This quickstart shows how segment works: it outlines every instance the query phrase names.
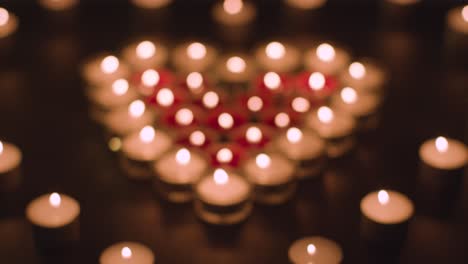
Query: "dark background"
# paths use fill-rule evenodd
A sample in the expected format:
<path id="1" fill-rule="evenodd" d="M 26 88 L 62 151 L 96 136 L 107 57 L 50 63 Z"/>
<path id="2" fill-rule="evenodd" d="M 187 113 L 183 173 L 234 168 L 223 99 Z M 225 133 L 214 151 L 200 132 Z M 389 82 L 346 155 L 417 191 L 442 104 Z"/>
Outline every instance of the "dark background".
<path id="1" fill-rule="evenodd" d="M 468 74 L 466 50 L 454 49 L 448 41 L 444 17 L 449 7 L 462 1 L 431 1 L 411 11 L 409 16 L 402 13 L 392 17 L 378 1 L 331 1 L 325 8 L 300 15 L 273 1 L 258 1 L 258 19 L 252 26 L 250 35 L 236 44 L 226 40 L 212 21 L 209 12 L 212 1 L 176 1 L 171 7 L 157 11 L 141 11 L 122 1 L 84 1 L 76 10 L 60 13 L 48 12 L 30 1 L 13 0 L 4 4 L 20 18 L 19 32 L 8 38 L 0 40 L 0 139 L 18 144 L 23 151 L 23 182 L 18 191 L 0 197 L 0 263 L 96 263 L 100 252 L 112 243 L 123 240 L 135 240 L 149 245 L 155 253 L 158 263 L 287 263 L 287 249 L 294 240 L 309 235 L 321 235 L 334 239 L 342 245 L 346 263 L 466 263 L 468 256 L 468 185 L 466 179 L 460 201 L 454 204 L 453 214 L 445 218 L 429 216 L 419 211 L 411 224 L 407 242 L 395 260 L 372 252 L 359 239 L 359 201 L 369 191 L 384 187 L 399 190 L 414 198 L 417 185 L 418 146 L 427 138 L 444 135 L 467 142 Z M 355 57 L 373 57 L 388 69 L 390 78 L 380 126 L 376 131 L 362 136 L 356 152 L 349 158 L 331 165 L 321 180 L 301 184 L 297 196 L 287 205 L 272 208 L 257 206 L 246 223 L 240 227 L 225 229 L 211 228 L 199 222 L 190 206 L 167 205 L 154 196 L 150 184 L 129 183 L 120 169 L 115 155 L 108 151 L 101 129 L 88 118 L 86 101 L 83 91 L 84 85 L 79 75 L 79 66 L 85 57 L 101 51 L 116 51 L 139 36 L 155 36 L 164 39 L 170 48 L 184 39 L 195 38 L 212 42 L 224 49 L 251 49 L 255 43 L 276 38 L 294 40 L 309 38 L 336 41 L 350 49 Z M 41 255 L 34 247 L 30 226 L 24 218 L 24 209 L 28 202 L 39 195 L 51 191 L 67 193 L 81 202 L 82 241 L 77 248 L 69 252 Z"/>

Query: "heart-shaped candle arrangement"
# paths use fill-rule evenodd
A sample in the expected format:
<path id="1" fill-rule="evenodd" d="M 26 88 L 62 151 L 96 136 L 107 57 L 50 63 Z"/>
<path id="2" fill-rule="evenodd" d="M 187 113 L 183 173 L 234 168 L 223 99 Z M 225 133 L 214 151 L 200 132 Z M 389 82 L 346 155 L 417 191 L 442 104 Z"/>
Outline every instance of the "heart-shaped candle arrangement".
<path id="1" fill-rule="evenodd" d="M 354 136 L 357 131 L 375 127 L 385 79 L 383 71 L 371 61 L 351 62 L 349 54 L 344 50 L 326 43 L 314 46 L 303 54 L 294 46 L 278 42 L 272 42 L 258 47 L 253 56 L 242 54 L 231 54 L 220 56 L 215 48 L 198 42 L 188 43 L 176 47 L 171 53 L 157 42 L 145 41 L 127 46 L 120 59 L 111 55 L 97 56 L 83 66 L 83 75 L 88 83 L 87 93 L 92 104 L 90 112 L 93 118 L 103 125 L 109 135 L 111 149 L 121 152 L 122 164 L 131 179 L 152 180 L 157 191 L 168 200 L 175 202 L 187 202 L 193 200 L 196 212 L 205 221 L 216 224 L 231 224 L 244 220 L 250 213 L 253 199 L 259 203 L 278 204 L 286 201 L 295 191 L 297 180 L 320 175 L 328 158 L 338 158 L 350 152 L 355 144 Z"/>

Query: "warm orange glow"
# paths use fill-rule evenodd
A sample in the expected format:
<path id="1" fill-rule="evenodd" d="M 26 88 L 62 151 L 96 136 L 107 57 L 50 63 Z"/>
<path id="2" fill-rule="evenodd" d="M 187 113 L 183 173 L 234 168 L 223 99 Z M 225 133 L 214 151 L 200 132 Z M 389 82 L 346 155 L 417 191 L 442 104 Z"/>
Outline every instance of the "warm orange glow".
<path id="1" fill-rule="evenodd" d="M 142 128 L 139 133 L 140 140 L 145 143 L 149 143 L 153 142 L 153 141 L 155 137 L 155 129 L 151 126 L 146 126 Z"/>
<path id="2" fill-rule="evenodd" d="M 309 255 L 313 255 L 315 254 L 317 250 L 315 245 L 313 244 L 308 244 L 307 248 L 307 252 Z"/>
<path id="3" fill-rule="evenodd" d="M 340 94 L 341 98 L 344 102 L 348 104 L 355 104 L 358 98 L 357 92 L 352 88 L 350 87 L 346 87 L 344 88 L 343 88 Z"/>
<path id="4" fill-rule="evenodd" d="M 256 96 L 253 96 L 248 99 L 247 104 L 248 109 L 253 112 L 257 112 L 261 110 L 263 107 L 263 101 L 260 97 Z"/>
<path id="5" fill-rule="evenodd" d="M 273 72 L 269 72 L 265 74 L 263 79 L 265 86 L 271 90 L 275 90 L 279 88 L 281 84 L 281 79 L 279 75 L 277 73 Z"/>
<path id="6" fill-rule="evenodd" d="M 243 7 L 243 1 L 241 0 L 225 0 L 223 4 L 223 8 L 227 14 L 234 15 L 240 13 Z"/>
<path id="7" fill-rule="evenodd" d="M 203 75 L 198 72 L 193 72 L 189 74 L 188 74 L 186 79 L 186 83 L 189 89 L 190 88 L 192 90 L 197 90 L 201 88 L 203 84 Z"/>
<path id="8" fill-rule="evenodd" d="M 144 71 L 141 77 L 142 84 L 149 87 L 157 85 L 160 79 L 160 75 L 159 74 L 156 70 L 151 69 Z"/>
<path id="9" fill-rule="evenodd" d="M 436 148 L 439 153 L 443 153 L 447 152 L 448 148 L 449 148 L 449 144 L 446 138 L 441 136 L 436 138 L 435 143 Z"/>
<path id="10" fill-rule="evenodd" d="M 348 71 L 351 76 L 356 79 L 363 79 L 366 74 L 366 70 L 365 66 L 361 63 L 357 62 L 353 62 L 349 67 Z"/>
<path id="11" fill-rule="evenodd" d="M 159 90 L 156 96 L 156 100 L 159 105 L 166 107 L 171 106 L 174 102 L 175 98 L 173 92 L 168 88 L 163 88 Z"/>
<path id="12" fill-rule="evenodd" d="M 323 43 L 318 46 L 316 50 L 316 54 L 319 59 L 325 62 L 329 62 L 335 59 L 335 50 L 333 46 L 327 43 Z"/>
<path id="13" fill-rule="evenodd" d="M 266 50 L 265 51 L 267 55 L 270 59 L 275 59 L 275 60 L 283 58 L 285 56 L 286 50 L 284 45 L 278 42 L 271 42 L 266 46 Z"/>
<path id="14" fill-rule="evenodd" d="M 206 139 L 206 137 L 204 133 L 202 131 L 196 130 L 191 133 L 189 139 L 190 143 L 195 146 L 201 146 L 205 143 Z"/>
<path id="15" fill-rule="evenodd" d="M 176 154 L 176 162 L 181 165 L 185 165 L 184 166 L 189 164 L 191 159 L 191 154 L 189 150 L 185 148 L 181 148 L 183 149 L 178 150 Z"/>
<path id="16" fill-rule="evenodd" d="M 380 190 L 378 193 L 378 200 L 381 205 L 385 205 L 388 204 L 388 203 L 390 199 L 388 192 L 384 190 Z"/>
<path id="17" fill-rule="evenodd" d="M 203 105 L 207 108 L 211 109 L 216 107 L 219 103 L 219 97 L 217 93 L 213 91 L 206 92 L 202 99 L 203 103 Z"/>
<path id="18" fill-rule="evenodd" d="M 216 158 L 218 162 L 223 163 L 227 163 L 231 162 L 233 158 L 233 154 L 231 150 L 227 148 L 223 148 L 217 151 Z"/>
<path id="19" fill-rule="evenodd" d="M 61 198 L 59 194 L 55 192 L 53 193 L 49 196 L 49 203 L 52 207 L 56 208 L 60 207 L 61 203 Z"/>
<path id="20" fill-rule="evenodd" d="M 144 41 L 140 43 L 139 43 L 136 48 L 136 54 L 139 59 L 148 59 L 154 56 L 156 52 L 156 46 L 150 41 Z"/>
<path id="21" fill-rule="evenodd" d="M 310 104 L 308 100 L 305 98 L 301 97 L 297 97 L 293 99 L 292 104 L 292 108 L 297 112 L 303 113 L 307 112 L 310 108 Z"/>
<path id="22" fill-rule="evenodd" d="M 287 127 L 290 123 L 290 118 L 288 114 L 283 112 L 276 114 L 274 121 L 276 126 L 282 128 Z"/>
<path id="23" fill-rule="evenodd" d="M 190 109 L 186 108 L 182 108 L 176 112 L 175 119 L 178 124 L 183 125 L 189 125 L 193 122 L 194 118 L 194 114 L 193 113 Z"/>
<path id="24" fill-rule="evenodd" d="M 2 142 L 0 140 L 0 155 L 3 153 L 4 147 Z"/>
<path id="25" fill-rule="evenodd" d="M 213 176 L 215 183 L 219 185 L 225 185 L 229 180 L 229 176 L 227 172 L 224 170 L 219 168 L 215 170 Z"/>
<path id="26" fill-rule="evenodd" d="M 462 9 L 461 14 L 464 21 L 468 23 L 468 5 L 465 5 Z"/>
<path id="27" fill-rule="evenodd" d="M 10 14 L 9 16 L 9 12 L 6 9 L 2 8 L 0 8 L 0 26 L 3 26 L 7 24 L 9 20 Z"/>
<path id="28" fill-rule="evenodd" d="M 114 56 L 106 56 L 101 62 L 100 67 L 102 72 L 106 74 L 111 74 L 117 71 L 118 68 L 120 63 L 119 62 L 118 58 Z"/>
<path id="29" fill-rule="evenodd" d="M 132 252 L 130 248 L 128 247 L 123 247 L 121 251 L 121 257 L 124 259 L 130 259 L 132 256 Z"/>
<path id="30" fill-rule="evenodd" d="M 119 79 L 115 81 L 114 81 L 112 85 L 112 89 L 114 94 L 119 96 L 123 95 L 127 92 L 129 88 L 129 84 L 127 80 L 123 79 Z"/>
<path id="31" fill-rule="evenodd" d="M 188 57 L 192 59 L 197 60 L 203 59 L 206 55 L 207 51 L 205 46 L 201 43 L 197 42 L 190 44 L 187 49 L 187 53 Z"/>
<path id="32" fill-rule="evenodd" d="M 234 120 L 231 114 L 227 113 L 223 113 L 219 115 L 218 119 L 218 123 L 221 128 L 228 129 L 232 128 L 234 124 Z"/>
<path id="33" fill-rule="evenodd" d="M 141 117 L 145 111 L 146 107 L 143 101 L 139 100 L 134 100 L 129 106 L 129 113 L 131 117 L 136 118 Z"/>
<path id="34" fill-rule="evenodd" d="M 268 168 L 271 164 L 271 159 L 267 154 L 261 153 L 256 156 L 256 163 L 258 167 L 264 169 Z"/>
<path id="35" fill-rule="evenodd" d="M 318 119 L 323 123 L 327 124 L 331 122 L 332 121 L 334 117 L 334 113 L 333 112 L 330 108 L 326 106 L 323 106 L 319 108 L 317 112 Z"/>
<path id="36" fill-rule="evenodd" d="M 246 66 L 246 62 L 241 58 L 237 56 L 236 56 L 229 58 L 226 63 L 226 66 L 229 71 L 233 73 L 241 73 L 245 71 Z"/>
<path id="37" fill-rule="evenodd" d="M 317 91 L 323 89 L 325 85 L 326 81 L 325 77 L 322 73 L 318 72 L 313 72 L 309 77 L 308 81 L 309 87 L 313 90 Z"/>
<path id="38" fill-rule="evenodd" d="M 109 149 L 114 152 L 116 152 L 120 150 L 122 145 L 121 139 L 117 137 L 113 137 L 109 140 L 108 145 Z"/>
<path id="39" fill-rule="evenodd" d="M 291 143 L 297 143 L 301 141 L 303 136 L 303 135 L 302 131 L 298 128 L 294 127 L 288 128 L 286 136 L 288 141 Z"/>
<path id="40" fill-rule="evenodd" d="M 251 126 L 253 127 L 249 127 L 246 131 L 246 133 L 245 135 L 248 142 L 253 143 L 258 143 L 262 140 L 263 134 L 259 127 Z"/>

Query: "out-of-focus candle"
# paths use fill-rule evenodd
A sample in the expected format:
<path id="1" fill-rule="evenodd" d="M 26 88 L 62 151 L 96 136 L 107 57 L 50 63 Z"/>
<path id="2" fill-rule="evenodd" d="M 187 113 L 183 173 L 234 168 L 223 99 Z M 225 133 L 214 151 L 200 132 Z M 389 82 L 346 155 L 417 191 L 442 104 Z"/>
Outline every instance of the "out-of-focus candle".
<path id="1" fill-rule="evenodd" d="M 326 2 L 328 0 L 286 0 L 285 2 L 290 6 L 299 9 L 307 10 L 316 9 L 322 7 Z"/>
<path id="2" fill-rule="evenodd" d="M 244 84 L 249 82 L 255 73 L 255 69 L 254 64 L 249 57 L 244 55 L 238 56 L 228 56 L 225 58 L 220 60 L 221 64 L 217 66 L 219 78 L 223 81 L 229 83 L 240 84 Z"/>
<path id="3" fill-rule="evenodd" d="M 0 141 L 0 191 L 10 191 L 14 189 L 18 185 L 20 181 L 20 167 L 22 159 L 22 154 L 19 148 L 12 144 L 5 142 Z"/>
<path id="4" fill-rule="evenodd" d="M 385 78 L 385 72 L 374 63 L 369 61 L 363 61 L 361 62 L 354 62 L 349 65 L 347 71 L 344 71 L 341 78 L 343 83 L 347 86 L 352 87 L 358 91 L 363 92 L 380 92 L 384 84 Z"/>
<path id="5" fill-rule="evenodd" d="M 117 57 L 111 55 L 107 56 L 97 56 L 96 58 L 92 59 L 86 63 L 83 68 L 83 75 L 86 80 L 92 85 L 99 86 L 108 85 L 118 79 L 127 78 L 129 74 L 129 70 L 127 66 L 120 61 Z"/>
<path id="6" fill-rule="evenodd" d="M 217 107 L 219 105 L 220 101 L 219 94 L 214 91 L 209 91 L 205 93 L 202 98 L 202 103 L 205 108 L 209 109 L 213 109 Z"/>
<path id="7" fill-rule="evenodd" d="M 307 237 L 296 241 L 290 246 L 288 254 L 289 256 L 289 260 L 294 264 L 309 264 L 313 263 L 328 264 L 338 264 L 342 262 L 343 258 L 343 253 L 341 247 L 335 242 L 329 239 L 322 237 L 316 236 L 314 237 Z"/>
<path id="8" fill-rule="evenodd" d="M 327 75 L 334 75 L 344 69 L 349 62 L 349 55 L 346 51 L 339 47 L 332 45 L 328 43 L 323 43 L 307 51 L 304 57 L 304 64 L 306 68 L 311 71 L 318 71 L 323 73 Z"/>
<path id="9" fill-rule="evenodd" d="M 264 70 L 280 72 L 290 72 L 295 70 L 299 66 L 300 62 L 300 52 L 294 47 L 290 45 L 275 41 L 269 43 L 265 45 L 260 46 L 256 51 L 256 59 L 259 64 Z"/>
<path id="10" fill-rule="evenodd" d="M 0 7 L 0 38 L 2 38 L 8 36 L 13 33 L 17 29 L 18 25 L 18 20 L 16 16 L 8 11 L 7 9 Z"/>
<path id="11" fill-rule="evenodd" d="M 78 240 L 79 238 L 79 225 L 80 205 L 76 200 L 69 196 L 62 194 L 53 193 L 40 196 L 29 203 L 26 209 L 26 216 L 33 226 L 34 237 L 39 247 L 44 248 L 56 248 Z"/>
<path id="12" fill-rule="evenodd" d="M 139 243 L 126 241 L 128 242 L 123 242 L 117 243 L 105 249 L 102 253 L 99 259 L 99 264 L 130 264 L 128 263 L 137 264 L 154 264 L 155 258 L 153 252 L 147 247 Z"/>
<path id="13" fill-rule="evenodd" d="M 311 106 L 309 101 L 307 98 L 300 96 L 296 97 L 291 101 L 291 106 L 294 111 L 298 113 L 305 113 L 309 111 Z"/>
<path id="14" fill-rule="evenodd" d="M 191 43 L 187 43 L 176 47 L 173 53 L 173 58 L 172 56 L 174 66 L 180 71 L 185 73 L 194 72 L 192 71 L 204 72 L 209 69 L 213 65 L 216 60 L 217 56 L 217 51 L 211 46 L 203 44 L 199 42 L 195 42 Z"/>
<path id="15" fill-rule="evenodd" d="M 229 130 L 229 129 L 233 128 L 234 124 L 234 120 L 233 116 L 230 113 L 224 112 L 219 115 L 217 120 L 219 127 L 225 130 Z"/>
<path id="16" fill-rule="evenodd" d="M 462 34 L 468 34 L 468 5 L 467 5 L 459 7 L 455 8 L 454 8 L 449 11 L 447 15 L 447 22 L 449 29 L 450 29 L 455 32 Z"/>
<path id="17" fill-rule="evenodd" d="M 112 135 L 122 136 L 130 134 L 130 133 L 138 130 L 145 126 L 153 123 L 155 117 L 153 112 L 146 108 L 146 106 L 144 102 L 140 100 L 136 100 L 129 104 L 128 108 L 124 109 L 120 109 L 113 111 L 109 113 L 104 121 L 104 123 Z"/>
<path id="18" fill-rule="evenodd" d="M 172 3 L 172 0 L 131 0 L 134 5 L 140 8 L 149 9 L 154 9 L 161 8 L 167 6 L 171 3 Z"/>
<path id="19" fill-rule="evenodd" d="M 256 11 L 254 5 L 249 2 L 245 2 L 242 0 L 224 0 L 218 2 L 214 5 L 212 13 L 215 20 L 219 23 L 224 25 L 233 26 L 240 26 L 245 25 L 249 23 L 254 19 L 256 15 Z"/>
<path id="20" fill-rule="evenodd" d="M 39 0 L 40 5 L 47 9 L 55 11 L 60 11 L 67 10 L 71 9 L 76 6 L 79 2 L 78 0 Z"/>
<path id="21" fill-rule="evenodd" d="M 168 56 L 168 52 L 165 46 L 159 43 L 154 42 L 149 40 L 145 40 L 140 42 L 131 44 L 124 49 L 122 53 L 123 59 L 131 66 L 137 70 L 143 70 L 151 68 L 160 68 L 164 66 L 167 60 Z"/>

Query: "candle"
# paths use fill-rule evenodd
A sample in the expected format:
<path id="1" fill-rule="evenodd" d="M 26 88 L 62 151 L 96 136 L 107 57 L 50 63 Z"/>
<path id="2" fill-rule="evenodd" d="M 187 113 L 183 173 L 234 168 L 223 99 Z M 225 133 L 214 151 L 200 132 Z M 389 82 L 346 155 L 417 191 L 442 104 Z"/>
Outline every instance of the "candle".
<path id="1" fill-rule="evenodd" d="M 192 126 L 198 126 L 204 122 L 203 117 L 204 119 L 204 111 L 197 106 L 192 104 L 184 105 L 180 107 L 175 107 L 171 109 L 165 113 L 160 117 L 161 122 L 163 122 L 167 125 L 171 127 L 180 128 L 184 127 L 185 128 Z"/>
<path id="2" fill-rule="evenodd" d="M 216 3 L 213 8 L 212 14 L 216 22 L 224 25 L 231 26 L 240 26 L 245 25 L 249 23 L 254 19 L 256 15 L 256 11 L 254 5 L 249 2 L 245 2 L 242 0 L 225 0 Z"/>
<path id="3" fill-rule="evenodd" d="M 285 72 L 291 72 L 298 68 L 300 61 L 300 52 L 295 47 L 275 41 L 259 47 L 256 51 L 256 59 L 259 64 L 263 69 L 268 71 Z"/>
<path id="4" fill-rule="evenodd" d="M 149 9 L 155 9 L 164 7 L 169 5 L 172 1 L 173 0 L 131 0 L 134 5 L 140 8 Z"/>
<path id="5" fill-rule="evenodd" d="M 350 115 L 346 113 L 335 111 L 326 106 L 322 106 L 318 110 L 311 113 L 306 117 L 306 125 L 310 128 L 317 132 L 318 135 L 326 141 L 326 149 L 328 156 L 334 158 L 339 157 L 349 152 L 355 144 L 354 136 L 354 132 L 356 125 L 354 118 Z"/>
<path id="6" fill-rule="evenodd" d="M 193 186 L 206 172 L 208 165 L 206 158 L 194 151 L 191 151 L 185 148 L 174 148 L 173 150 L 167 153 L 159 160 L 155 163 L 154 168 L 156 175 L 155 188 L 162 196 L 170 201 L 180 203 L 190 201 L 193 196 Z"/>
<path id="7" fill-rule="evenodd" d="M 220 102 L 220 98 L 217 92 L 213 91 L 207 91 L 203 96 L 202 98 L 202 102 L 203 106 L 207 109 L 212 109 L 216 108 L 219 104 Z"/>
<path id="8" fill-rule="evenodd" d="M 22 154 L 19 148 L 12 144 L 5 142 L 0 141 L 0 191 L 10 191 L 15 189 L 19 185 L 20 181 L 20 167 L 22 159 Z"/>
<path id="9" fill-rule="evenodd" d="M 134 132 L 123 139 L 122 146 L 122 152 L 124 157 L 122 165 L 128 173 L 128 176 L 132 179 L 149 179 L 153 175 L 152 162 L 159 159 L 160 157 L 172 147 L 172 140 L 170 136 L 163 131 L 157 130 L 150 126 L 145 126 L 139 132 Z"/>
<path id="10" fill-rule="evenodd" d="M 90 84 L 94 86 L 102 86 L 108 84 L 110 84 L 116 80 L 121 78 L 125 78 L 129 76 L 129 69 L 125 64 L 121 63 L 119 59 L 114 56 L 111 55 L 107 56 L 98 56 L 85 63 L 83 69 L 83 75 L 86 80 Z"/>
<path id="11" fill-rule="evenodd" d="M 338 73 L 348 65 L 349 61 L 349 55 L 346 51 L 341 48 L 335 46 L 335 47 L 328 43 L 323 43 L 311 49 L 306 52 L 304 58 L 304 62 L 305 68 L 311 71 L 318 71 L 324 74 L 329 75 L 334 75 Z"/>
<path id="12" fill-rule="evenodd" d="M 18 20 L 16 16 L 4 8 L 0 7 L 0 38 L 6 37 L 12 34 L 17 29 L 18 25 Z"/>
<path id="13" fill-rule="evenodd" d="M 80 206 L 78 202 L 72 197 L 54 192 L 54 193 L 42 195 L 29 203 L 26 209 L 26 216 L 32 225 L 34 237 L 37 243 L 40 248 L 57 248 L 79 240 L 79 224 Z"/>
<path id="14" fill-rule="evenodd" d="M 285 154 L 289 158 L 299 164 L 299 168 L 296 170 L 296 174 L 299 179 L 318 176 L 323 171 L 326 159 L 325 142 L 313 132 L 306 129 L 302 130 L 296 127 L 291 127 L 279 135 L 274 142 L 274 147 L 279 151 Z"/>
<path id="15" fill-rule="evenodd" d="M 316 9 L 323 6 L 326 2 L 328 0 L 286 0 L 286 3 L 290 6 L 298 9 L 307 10 Z"/>
<path id="16" fill-rule="evenodd" d="M 447 23 L 449 27 L 449 29 L 455 32 L 462 34 L 468 34 L 468 5 L 464 5 L 466 6 L 454 8 L 449 11 L 447 15 Z"/>
<path id="17" fill-rule="evenodd" d="M 186 73 L 196 71 L 200 72 L 204 72 L 208 70 L 213 65 L 216 60 L 217 56 L 217 51 L 211 46 L 203 44 L 199 42 L 194 42 L 192 43 L 187 43 L 179 46 L 175 48 L 172 59 L 174 65 L 178 71 Z"/>
<path id="18" fill-rule="evenodd" d="M 255 200 L 260 203 L 271 204 L 280 204 L 286 202 L 294 193 L 296 188 L 295 177 L 295 164 L 283 156 L 277 153 L 260 153 L 255 156 L 247 160 L 242 167 L 242 169 L 248 179 L 253 185 L 254 190 L 253 193 Z"/>
<path id="19" fill-rule="evenodd" d="M 55 11 L 59 11 L 68 10 L 74 7 L 79 3 L 78 0 L 39 0 L 39 4 L 43 7 L 50 10 Z"/>
<path id="20" fill-rule="evenodd" d="M 288 252 L 289 260 L 294 264 L 310 264 L 314 263 L 325 264 L 337 264 L 342 263 L 343 259 L 343 253 L 341 247 L 335 242 L 329 239 L 323 237 L 315 236 L 313 237 L 309 237 L 303 238 L 294 242 L 290 247 Z"/>
<path id="21" fill-rule="evenodd" d="M 272 71 L 269 71 L 259 77 L 256 83 L 256 87 L 255 88 L 259 90 L 260 95 L 269 95 L 267 96 L 275 95 L 279 95 L 276 97 L 282 98 L 294 89 L 288 89 L 290 85 L 289 84 L 289 80 L 288 76 L 282 75 Z"/>
<path id="22" fill-rule="evenodd" d="M 343 83 L 348 86 L 352 87 L 358 91 L 367 92 L 379 92 L 382 88 L 385 81 L 385 73 L 375 63 L 368 61 L 363 61 L 361 62 L 354 62 L 349 65 L 348 70 L 343 73 L 341 78 Z"/>
<path id="23" fill-rule="evenodd" d="M 99 259 L 99 264 L 130 264 L 128 263 L 137 264 L 154 264 L 155 258 L 153 252 L 147 247 L 139 243 L 126 241 L 127 242 L 123 242 L 117 243 L 105 249 L 102 253 Z"/>
<path id="24" fill-rule="evenodd" d="M 178 133 L 179 135 L 177 142 L 179 144 L 194 148 L 199 148 L 203 149 L 210 145 L 213 142 L 217 141 L 220 134 L 206 127 L 202 128 L 197 126 L 194 126 L 187 129 L 184 129 Z"/>
<path id="25" fill-rule="evenodd" d="M 296 88 L 297 92 L 303 95 L 308 97 L 312 102 L 316 103 L 325 101 L 329 97 L 334 93 L 337 87 L 337 82 L 334 78 L 327 76 L 320 72 L 305 72 L 298 75 L 296 79 Z"/>
<path id="26" fill-rule="evenodd" d="M 144 102 L 140 100 L 135 100 L 125 109 L 119 109 L 115 111 L 110 112 L 105 119 L 104 122 L 105 125 L 112 135 L 122 136 L 127 135 L 131 133 L 140 129 L 145 126 L 154 123 L 154 113 L 146 108 L 146 106 Z"/>
<path id="27" fill-rule="evenodd" d="M 252 207 L 250 196 L 251 188 L 248 182 L 243 178 L 234 173 L 218 168 L 200 181 L 195 187 L 196 195 L 196 199 L 194 205 L 197 215 L 203 220 L 211 224 L 224 225 L 235 224 L 240 222 L 247 218 L 251 211 Z"/>
<path id="28" fill-rule="evenodd" d="M 254 148 L 263 148 L 272 138 L 274 132 L 267 126 L 261 123 L 247 123 L 233 130 L 229 136 L 231 140 L 237 142 L 242 146 Z"/>
<path id="29" fill-rule="evenodd" d="M 192 72 L 186 75 L 186 77 L 185 82 L 181 85 L 185 88 L 187 88 L 194 98 L 194 99 L 199 100 L 207 90 L 209 85 L 208 86 L 207 82 L 204 77 L 200 72 Z"/>
<path id="30" fill-rule="evenodd" d="M 405 239 L 410 218 L 413 216 L 414 208 L 412 201 L 407 197 L 399 192 L 387 190 L 381 190 L 367 194 L 361 201 L 360 206 L 362 215 L 361 226 L 361 234 L 364 239 L 373 243 L 391 246 L 396 246 Z"/>
<path id="31" fill-rule="evenodd" d="M 220 60 L 220 64 L 217 68 L 220 80 L 229 84 L 241 84 L 245 85 L 251 80 L 255 73 L 255 69 L 254 64 L 251 59 L 244 55 L 239 56 L 228 56 Z"/>
<path id="32" fill-rule="evenodd" d="M 309 100 L 307 98 L 300 96 L 293 98 L 291 102 L 291 106 L 294 111 L 298 113 L 305 113 L 309 111 L 311 107 Z"/>
<path id="33" fill-rule="evenodd" d="M 168 56 L 168 52 L 166 48 L 161 44 L 149 40 L 145 40 L 138 43 L 131 44 L 124 49 L 122 53 L 122 56 L 125 61 L 136 70 L 143 70 L 153 68 L 160 68 L 164 66 L 167 60 Z"/>

